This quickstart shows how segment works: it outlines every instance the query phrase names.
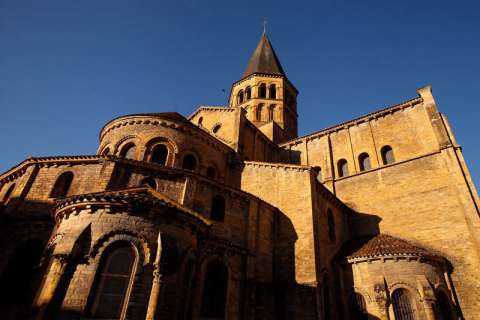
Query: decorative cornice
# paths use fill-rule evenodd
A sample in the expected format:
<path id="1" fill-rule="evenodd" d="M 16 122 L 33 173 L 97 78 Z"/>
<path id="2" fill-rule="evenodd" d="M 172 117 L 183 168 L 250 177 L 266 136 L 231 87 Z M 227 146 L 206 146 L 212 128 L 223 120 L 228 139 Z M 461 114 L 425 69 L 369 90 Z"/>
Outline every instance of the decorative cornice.
<path id="1" fill-rule="evenodd" d="M 10 181 L 24 173 L 29 166 L 34 165 L 46 166 L 65 165 L 78 165 L 94 163 L 101 163 L 108 162 L 131 165 L 137 168 L 142 168 L 155 171 L 166 172 L 172 174 L 179 174 L 189 177 L 193 177 L 218 189 L 226 192 L 235 194 L 245 199 L 254 199 L 259 201 L 271 208 L 277 208 L 262 200 L 254 195 L 236 188 L 234 188 L 221 182 L 206 177 L 200 174 L 190 171 L 149 162 L 122 158 L 111 155 L 81 155 L 79 156 L 67 156 L 32 158 L 27 159 L 9 170 L 0 176 L 0 185 L 8 181 Z"/>
<path id="2" fill-rule="evenodd" d="M 423 98 L 419 97 L 376 111 L 354 119 L 338 124 L 334 126 L 317 131 L 309 134 L 283 143 L 278 146 L 285 148 L 293 146 L 304 142 L 305 141 L 313 140 L 318 138 L 344 129 L 348 129 L 349 127 L 356 126 L 362 123 L 366 122 L 403 110 L 407 108 L 413 107 L 423 102 Z"/>
<path id="3" fill-rule="evenodd" d="M 249 80 L 254 77 L 258 76 L 262 77 L 281 78 L 283 78 L 295 91 L 298 95 L 298 91 L 297 89 L 285 75 L 279 74 L 256 73 L 255 73 L 253 73 L 249 75 L 236 81 L 232 84 L 232 88 L 240 84 L 245 81 Z"/>
<path id="4" fill-rule="evenodd" d="M 101 142 L 107 133 L 118 128 L 130 125 L 140 125 L 138 124 L 147 125 L 160 126 L 181 131 L 191 136 L 197 137 L 209 145 L 222 152 L 227 153 L 233 151 L 231 147 L 222 142 L 198 127 L 185 118 L 179 115 L 176 118 L 167 116 L 160 114 L 137 114 L 133 115 L 128 115 L 116 118 L 108 123 L 101 129 L 99 138 Z"/>
<path id="5" fill-rule="evenodd" d="M 234 112 L 235 110 L 235 109 L 225 106 L 199 106 L 191 115 L 186 118 L 189 120 L 191 120 L 195 115 L 201 111 L 223 112 Z"/>
<path id="6" fill-rule="evenodd" d="M 209 227 L 213 222 L 195 211 L 185 207 L 177 202 L 154 190 L 148 187 L 137 187 L 114 191 L 108 191 L 76 195 L 56 200 L 53 210 L 54 210 L 56 219 L 60 219 L 64 216 L 86 209 L 92 213 L 99 208 L 107 209 L 107 211 L 111 211 L 116 208 L 133 208 L 133 207 L 146 204 L 153 208 L 160 206 L 165 206 L 179 210 L 203 225 Z"/>
<path id="7" fill-rule="evenodd" d="M 244 165 L 246 166 L 261 167 L 267 167 L 283 169 L 287 170 L 287 169 L 299 171 L 308 171 L 312 170 L 312 167 L 308 166 L 279 163 L 261 162 L 257 161 L 244 161 Z"/>

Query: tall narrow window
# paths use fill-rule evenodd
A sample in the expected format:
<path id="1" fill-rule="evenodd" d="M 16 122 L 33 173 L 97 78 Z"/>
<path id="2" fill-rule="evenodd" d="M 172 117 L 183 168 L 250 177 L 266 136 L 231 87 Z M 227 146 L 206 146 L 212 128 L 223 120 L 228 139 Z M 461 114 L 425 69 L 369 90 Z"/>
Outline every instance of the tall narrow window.
<path id="1" fill-rule="evenodd" d="M 394 163 L 395 161 L 393 150 L 389 145 L 382 147 L 381 152 L 382 160 L 384 165 L 386 165 Z"/>
<path id="2" fill-rule="evenodd" d="M 225 199 L 224 197 L 220 195 L 215 195 L 212 200 L 211 213 L 211 219 L 215 221 L 222 221 L 224 220 L 225 212 Z"/>
<path id="3" fill-rule="evenodd" d="M 269 87 L 269 98 L 272 99 L 276 99 L 276 88 L 275 84 L 271 84 Z"/>
<path id="4" fill-rule="evenodd" d="M 15 188 L 15 183 L 11 184 L 10 186 L 5 193 L 2 200 L 3 203 L 7 203 L 9 200 Z"/>
<path id="5" fill-rule="evenodd" d="M 137 258 L 136 252 L 130 243 L 121 241 L 110 246 L 106 251 L 102 258 L 94 286 L 93 302 L 91 309 L 91 317 L 98 319 L 124 319 L 128 303 L 128 298 L 136 262 Z"/>
<path id="6" fill-rule="evenodd" d="M 247 88 L 246 86 L 245 92 L 245 96 L 246 100 L 252 99 L 251 98 L 251 88 L 249 85 Z"/>
<path id="7" fill-rule="evenodd" d="M 136 157 L 136 148 L 135 144 L 131 143 L 123 147 L 120 153 L 120 157 L 122 157 L 128 159 L 135 159 Z"/>
<path id="8" fill-rule="evenodd" d="M 182 166 L 182 170 L 183 169 L 194 171 L 195 170 L 197 165 L 197 161 L 195 157 L 191 154 L 186 154 L 183 160 Z"/>
<path id="9" fill-rule="evenodd" d="M 244 102 L 244 94 L 243 90 L 240 90 L 238 94 L 238 104 L 240 104 Z"/>
<path id="10" fill-rule="evenodd" d="M 327 211 L 328 226 L 328 230 L 329 238 L 330 242 L 335 242 L 336 238 L 335 222 L 333 214 L 330 208 Z"/>
<path id="11" fill-rule="evenodd" d="M 201 116 L 198 120 L 198 125 L 201 126 L 203 121 L 203 117 Z"/>
<path id="12" fill-rule="evenodd" d="M 396 320 L 414 320 L 416 319 L 411 299 L 409 292 L 405 289 L 398 289 L 393 292 L 392 297 L 392 304 L 395 317 Z"/>
<path id="13" fill-rule="evenodd" d="M 225 319 L 225 308 L 227 291 L 228 275 L 227 267 L 220 261 L 215 260 L 209 263 L 206 270 L 204 284 L 203 295 L 203 299 L 200 314 L 200 319 L 214 319 L 216 320 Z"/>
<path id="14" fill-rule="evenodd" d="M 259 98 L 266 98 L 266 85 L 267 84 L 263 83 L 259 85 Z"/>
<path id="15" fill-rule="evenodd" d="M 271 105 L 269 108 L 269 121 L 273 121 L 274 119 L 274 113 L 275 105 Z"/>
<path id="16" fill-rule="evenodd" d="M 369 153 L 361 153 L 359 156 L 359 163 L 360 171 L 370 170 L 371 169 L 371 165 L 370 158 L 368 154 Z"/>
<path id="17" fill-rule="evenodd" d="M 344 159 L 340 159 L 337 164 L 338 173 L 339 177 L 343 177 L 348 176 L 349 172 L 348 169 L 348 165 L 347 160 Z"/>
<path id="18" fill-rule="evenodd" d="M 262 120 L 263 104 L 259 104 L 257 107 L 256 112 L 256 119 L 257 121 L 261 121 Z"/>
<path id="19" fill-rule="evenodd" d="M 323 305 L 324 319 L 329 319 L 331 318 L 330 305 L 330 293 L 327 274 L 324 274 L 323 279 Z"/>
<path id="20" fill-rule="evenodd" d="M 151 162 L 156 163 L 162 165 L 166 165 L 168 154 L 168 148 L 163 144 L 157 144 L 159 145 L 154 146 L 152 152 L 151 158 Z"/>
<path id="21" fill-rule="evenodd" d="M 67 196 L 71 186 L 74 176 L 73 172 L 68 171 L 63 173 L 57 178 L 57 179 L 50 194 L 50 198 L 64 197 Z"/>
<path id="22" fill-rule="evenodd" d="M 216 171 L 214 167 L 213 166 L 209 166 L 206 171 L 206 176 L 211 179 L 215 179 L 216 177 Z"/>

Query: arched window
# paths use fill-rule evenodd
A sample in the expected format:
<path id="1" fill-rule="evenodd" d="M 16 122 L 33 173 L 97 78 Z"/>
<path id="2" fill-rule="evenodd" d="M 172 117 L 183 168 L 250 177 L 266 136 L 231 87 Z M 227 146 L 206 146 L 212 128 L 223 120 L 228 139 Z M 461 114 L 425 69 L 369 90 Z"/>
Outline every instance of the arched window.
<path id="1" fill-rule="evenodd" d="M 217 124 L 213 127 L 212 132 L 216 134 L 220 129 L 221 128 L 221 124 Z"/>
<path id="2" fill-rule="evenodd" d="M 203 117 L 201 116 L 198 120 L 198 125 L 201 126 L 203 121 Z"/>
<path id="3" fill-rule="evenodd" d="M 266 98 L 266 85 L 267 84 L 263 83 L 259 85 L 259 98 Z"/>
<path id="4" fill-rule="evenodd" d="M 370 170 L 371 169 L 371 165 L 370 158 L 368 154 L 369 153 L 361 153 L 359 156 L 359 163 L 360 171 Z"/>
<path id="5" fill-rule="evenodd" d="M 275 105 L 271 105 L 269 108 L 269 121 L 273 121 L 274 119 L 274 113 Z"/>
<path id="6" fill-rule="evenodd" d="M 101 153 L 103 155 L 108 155 L 110 153 L 110 149 L 108 147 L 104 149 Z"/>
<path id="7" fill-rule="evenodd" d="M 263 104 L 259 104 L 257 107 L 256 112 L 256 119 L 257 121 L 261 121 L 262 119 L 262 114 Z"/>
<path id="8" fill-rule="evenodd" d="M 102 257 L 96 277 L 94 285 L 93 300 L 91 306 L 91 317 L 98 319 L 124 319 L 128 303 L 129 293 L 133 280 L 133 276 L 137 259 L 137 254 L 131 244 L 127 242 L 121 241 L 109 246 Z"/>
<path id="9" fill-rule="evenodd" d="M 388 165 L 394 163 L 395 161 L 393 150 L 389 145 L 382 147 L 381 152 L 382 160 L 384 165 Z"/>
<path id="10" fill-rule="evenodd" d="M 331 209 L 328 209 L 327 211 L 328 227 L 328 231 L 329 239 L 331 242 L 335 242 L 336 238 L 335 223 L 334 217 L 332 212 Z"/>
<path id="11" fill-rule="evenodd" d="M 73 180 L 74 176 L 73 172 L 68 171 L 63 173 L 57 178 L 57 179 L 54 185 L 50 194 L 50 198 L 64 197 L 67 196 Z"/>
<path id="12" fill-rule="evenodd" d="M 437 290 L 435 296 L 436 294 L 436 298 L 435 309 L 439 320 L 453 320 L 454 318 L 454 314 L 452 310 L 452 306 L 449 298 L 443 291 L 439 290 Z"/>
<path id="13" fill-rule="evenodd" d="M 393 292 L 392 297 L 392 304 L 394 315 L 396 320 L 416 320 L 415 315 L 410 295 L 407 289 L 398 289 Z"/>
<path id="14" fill-rule="evenodd" d="M 348 169 L 348 165 L 347 160 L 344 159 L 340 159 L 337 164 L 338 173 L 339 177 L 343 177 L 348 176 L 349 172 Z"/>
<path id="15" fill-rule="evenodd" d="M 327 274 L 324 274 L 323 279 L 323 290 L 322 288 L 323 294 L 323 305 L 324 319 L 329 319 L 331 318 L 330 305 L 330 291 L 328 282 L 328 278 Z"/>
<path id="16" fill-rule="evenodd" d="M 240 104 L 244 102 L 244 94 L 243 90 L 240 90 L 238 94 L 238 104 Z"/>
<path id="17" fill-rule="evenodd" d="M 222 195 L 217 195 L 213 197 L 212 201 L 211 210 L 211 214 L 210 216 L 212 220 L 217 221 L 222 221 L 224 220 L 225 212 L 225 199 Z"/>
<path id="18" fill-rule="evenodd" d="M 361 294 L 357 293 L 353 293 L 351 296 L 350 307 L 351 307 L 350 314 L 350 319 L 353 320 L 368 320 L 368 315 L 366 307 L 366 302 L 364 298 Z"/>
<path id="19" fill-rule="evenodd" d="M 276 99 L 276 88 L 275 84 L 271 84 L 269 87 L 269 98 L 274 99 Z"/>
<path id="20" fill-rule="evenodd" d="M 208 166 L 206 172 L 206 176 L 211 179 L 215 179 L 216 177 L 216 171 L 214 167 L 212 166 Z"/>
<path id="21" fill-rule="evenodd" d="M 197 161 L 195 157 L 191 154 L 188 154 L 183 158 L 182 169 L 194 171 L 195 170 L 197 165 Z"/>
<path id="22" fill-rule="evenodd" d="M 131 143 L 126 145 L 121 149 L 120 156 L 121 157 L 128 159 L 135 159 L 136 157 L 136 148 L 135 144 Z"/>
<path id="23" fill-rule="evenodd" d="M 220 261 L 216 260 L 209 263 L 207 267 L 204 280 L 203 299 L 200 313 L 200 317 L 206 319 L 225 319 L 225 308 L 227 291 L 228 277 L 228 272 L 226 266 Z"/>
<path id="24" fill-rule="evenodd" d="M 149 186 L 151 188 L 156 190 L 157 188 L 157 184 L 155 179 L 149 177 L 144 179 L 143 178 L 141 185 L 145 186 Z"/>
<path id="25" fill-rule="evenodd" d="M 251 88 L 249 85 L 247 88 L 246 86 L 245 92 L 245 96 L 246 100 L 252 99 L 251 98 Z"/>
<path id="26" fill-rule="evenodd" d="M 163 144 L 159 144 L 154 146 L 152 151 L 151 158 L 151 162 L 162 165 L 166 165 L 167 160 L 168 156 L 168 149 L 166 145 Z"/>
<path id="27" fill-rule="evenodd" d="M 35 239 L 30 239 L 20 244 L 8 258 L 8 262 L 2 273 L 0 280 L 0 304 L 10 307 L 24 305 L 27 307 L 32 301 L 35 289 L 31 284 L 36 283 L 35 278 L 39 271 L 38 267 L 44 248 L 42 241 Z"/>
<path id="28" fill-rule="evenodd" d="M 2 201 L 3 203 L 7 203 L 9 200 L 15 188 L 15 183 L 11 184 L 10 186 L 5 193 Z"/>

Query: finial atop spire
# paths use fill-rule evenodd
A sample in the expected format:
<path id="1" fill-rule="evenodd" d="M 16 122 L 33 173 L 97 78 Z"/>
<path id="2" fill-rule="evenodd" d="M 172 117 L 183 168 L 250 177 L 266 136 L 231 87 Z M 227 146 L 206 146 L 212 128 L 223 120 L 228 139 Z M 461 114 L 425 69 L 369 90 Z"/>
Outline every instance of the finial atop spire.
<path id="1" fill-rule="evenodd" d="M 266 32 L 267 19 L 265 16 L 263 19 L 263 33 L 267 33 Z"/>

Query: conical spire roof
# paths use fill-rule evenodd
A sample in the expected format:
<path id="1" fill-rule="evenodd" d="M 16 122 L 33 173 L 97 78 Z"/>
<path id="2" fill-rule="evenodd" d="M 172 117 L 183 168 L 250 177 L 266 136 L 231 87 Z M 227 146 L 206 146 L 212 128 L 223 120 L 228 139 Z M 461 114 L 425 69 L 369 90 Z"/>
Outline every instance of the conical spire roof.
<path id="1" fill-rule="evenodd" d="M 247 67 L 244 72 L 242 78 L 244 78 L 254 73 L 274 74 L 279 75 L 285 75 L 284 71 L 276 54 L 265 32 L 264 31 L 257 46 L 248 63 Z"/>

